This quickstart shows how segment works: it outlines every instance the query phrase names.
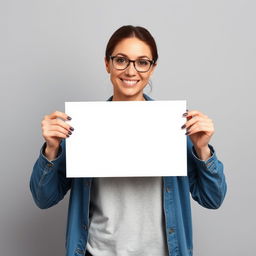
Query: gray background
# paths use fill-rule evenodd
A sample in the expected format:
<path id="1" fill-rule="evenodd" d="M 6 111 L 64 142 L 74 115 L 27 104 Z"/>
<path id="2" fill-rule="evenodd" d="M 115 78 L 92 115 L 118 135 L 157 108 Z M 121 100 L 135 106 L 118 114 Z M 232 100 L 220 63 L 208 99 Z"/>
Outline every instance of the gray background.
<path id="1" fill-rule="evenodd" d="M 29 189 L 29 180 L 32 168 L 43 142 L 40 123 L 44 115 L 57 110 L 64 111 L 64 101 L 95 100 L 104 100 L 111 95 L 112 88 L 103 63 L 105 46 L 111 34 L 120 26 L 126 24 L 141 25 L 147 27 L 153 34 L 158 44 L 160 58 L 157 69 L 153 77 L 153 91 L 150 95 L 156 99 L 188 99 L 189 109 L 197 109 L 209 115 L 215 122 L 216 132 L 212 142 L 216 149 L 219 157 L 224 163 L 228 186 L 228 193 L 222 207 L 218 210 L 206 210 L 193 202 L 194 248 L 195 256 L 255 255 L 256 248 L 255 237 L 255 167 L 254 159 L 255 125 L 255 47 L 256 43 L 255 28 L 255 1 L 242 0 L 188 1 L 154 1 L 142 0 L 119 1 L 43 0 L 9 0 L 0 2 L 0 86 L 1 131 L 0 136 L 1 179 L 0 208 L 0 254 L 5 256 L 24 255 L 29 256 L 64 255 L 64 245 L 68 200 L 68 196 L 56 206 L 47 210 L 39 210 L 33 202 Z"/>

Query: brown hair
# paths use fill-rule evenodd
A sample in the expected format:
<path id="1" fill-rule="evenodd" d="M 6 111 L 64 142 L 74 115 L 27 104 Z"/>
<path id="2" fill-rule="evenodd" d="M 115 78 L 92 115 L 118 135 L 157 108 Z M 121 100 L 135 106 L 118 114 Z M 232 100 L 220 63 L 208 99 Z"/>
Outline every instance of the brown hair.
<path id="1" fill-rule="evenodd" d="M 116 30 L 110 38 L 107 45 L 105 53 L 106 60 L 110 61 L 110 57 L 114 50 L 117 44 L 124 39 L 128 38 L 135 37 L 144 42 L 150 47 L 151 53 L 152 54 L 154 63 L 156 63 L 157 59 L 158 59 L 158 55 L 156 43 L 153 37 L 148 30 L 143 27 L 138 26 L 126 25 L 127 26 L 123 26 Z"/>

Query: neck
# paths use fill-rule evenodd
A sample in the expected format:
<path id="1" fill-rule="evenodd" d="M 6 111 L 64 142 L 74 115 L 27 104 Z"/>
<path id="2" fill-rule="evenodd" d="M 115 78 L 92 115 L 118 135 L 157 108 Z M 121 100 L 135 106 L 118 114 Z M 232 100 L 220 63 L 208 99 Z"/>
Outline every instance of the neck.
<path id="1" fill-rule="evenodd" d="M 114 92 L 112 101 L 145 101 L 145 98 L 143 97 L 143 93 L 142 93 L 135 95 L 129 96 L 123 95 L 119 95 L 115 93 Z"/>

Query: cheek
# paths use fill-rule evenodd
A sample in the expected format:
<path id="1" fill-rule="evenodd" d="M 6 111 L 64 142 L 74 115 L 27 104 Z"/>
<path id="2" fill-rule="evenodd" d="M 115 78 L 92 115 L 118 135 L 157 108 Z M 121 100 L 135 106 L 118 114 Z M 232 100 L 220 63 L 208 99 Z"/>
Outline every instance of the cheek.
<path id="1" fill-rule="evenodd" d="M 119 78 L 122 74 L 124 72 L 115 70 L 112 69 L 110 72 L 110 75 L 111 79 L 119 79 Z"/>
<path id="2" fill-rule="evenodd" d="M 118 78 L 120 74 L 119 73 L 112 70 L 111 72 L 110 70 L 110 78 L 113 83 L 116 83 L 114 82 L 118 81 L 119 78 Z"/>
<path id="3" fill-rule="evenodd" d="M 145 75 L 141 74 L 140 78 L 141 76 L 141 80 L 146 81 L 148 81 L 150 79 L 150 75 L 147 75 L 143 74 Z"/>

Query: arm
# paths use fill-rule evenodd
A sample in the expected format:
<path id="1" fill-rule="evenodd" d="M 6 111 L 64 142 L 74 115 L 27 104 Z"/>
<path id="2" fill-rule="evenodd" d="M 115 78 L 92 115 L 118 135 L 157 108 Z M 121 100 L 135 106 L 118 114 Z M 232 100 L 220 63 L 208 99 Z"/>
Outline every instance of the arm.
<path id="1" fill-rule="evenodd" d="M 218 160 L 216 155 L 212 146 L 209 146 L 209 142 L 214 132 L 214 128 L 213 121 L 207 116 L 198 111 L 188 111 L 183 116 L 187 118 L 187 122 L 182 127 L 182 129 L 187 129 L 186 135 L 188 135 L 188 153 L 187 151 L 188 159 L 188 175 L 191 195 L 199 204 L 207 208 L 214 209 L 219 208 L 224 199 L 227 188 L 223 171 L 223 164 Z"/>
<path id="2" fill-rule="evenodd" d="M 56 159 L 50 161 L 44 156 L 44 152 L 46 145 L 45 143 L 41 150 L 38 158 L 34 165 L 32 173 L 30 180 L 30 189 L 34 200 L 36 204 L 39 208 L 44 209 L 48 208 L 58 203 L 65 195 L 71 186 L 72 178 L 66 178 L 66 169 L 65 146 L 65 140 L 62 141 L 59 148 L 58 154 Z"/>
<path id="3" fill-rule="evenodd" d="M 193 199 L 197 201 L 201 206 L 211 209 L 216 209 L 220 207 L 224 199 L 226 193 L 227 187 L 223 170 L 223 164 L 218 160 L 215 152 L 212 146 L 208 146 L 211 149 L 212 155 L 207 161 L 203 161 L 197 157 L 196 152 L 192 143 L 188 137 L 188 150 L 187 154 L 188 158 L 188 174 L 190 189 L 191 194 Z"/>

